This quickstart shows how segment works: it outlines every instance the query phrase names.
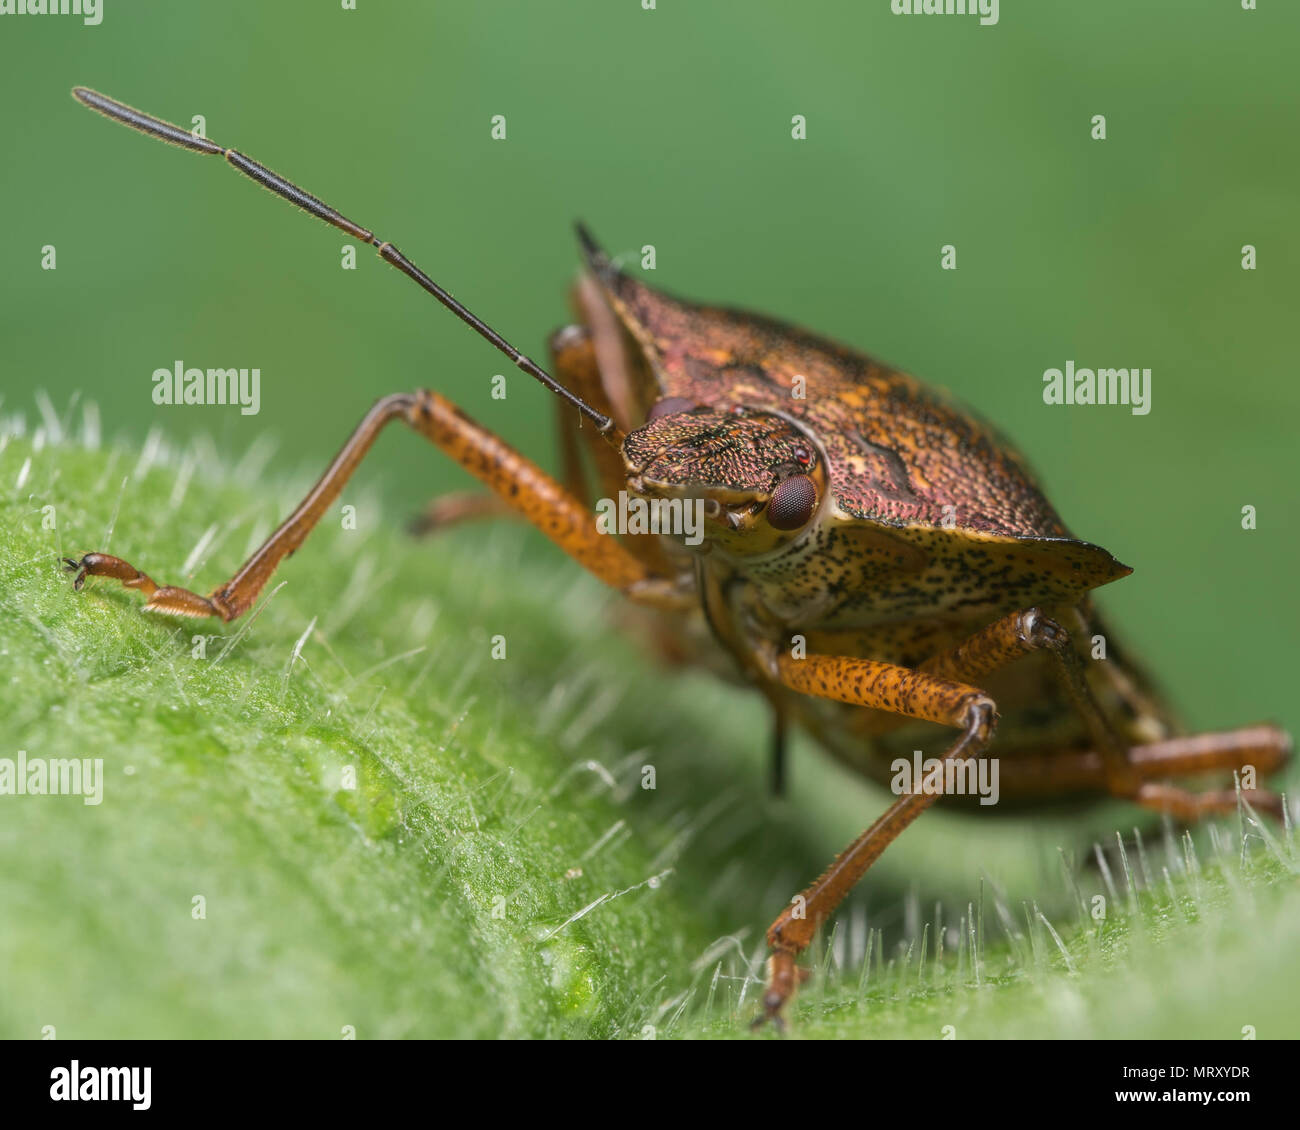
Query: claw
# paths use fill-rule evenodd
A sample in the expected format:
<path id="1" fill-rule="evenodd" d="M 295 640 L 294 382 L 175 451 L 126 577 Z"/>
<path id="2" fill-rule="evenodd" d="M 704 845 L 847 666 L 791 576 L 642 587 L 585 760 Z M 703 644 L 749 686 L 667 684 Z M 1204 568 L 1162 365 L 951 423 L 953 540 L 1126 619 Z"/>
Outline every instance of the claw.
<path id="1" fill-rule="evenodd" d="M 782 1036 L 786 1034 L 787 1027 L 786 1022 L 780 1011 L 785 999 L 770 991 L 764 998 L 764 1011 L 753 1020 L 750 1025 L 750 1031 L 759 1031 L 769 1020 L 777 1034 Z"/>
<path id="2" fill-rule="evenodd" d="M 84 565 L 84 558 L 80 561 L 65 557 L 61 559 L 64 566 L 64 571 L 77 574 L 74 580 L 74 591 L 79 591 L 83 588 L 86 575 L 86 571 Z"/>
<path id="3" fill-rule="evenodd" d="M 770 1021 L 778 1034 L 785 1035 L 786 1023 L 781 1011 L 795 994 L 797 988 L 811 977 L 811 970 L 797 967 L 794 963 L 794 953 L 777 951 L 769 959 L 769 972 L 768 985 L 763 998 L 763 1011 L 750 1025 L 751 1030 L 757 1030 Z"/>
<path id="4" fill-rule="evenodd" d="M 125 588 L 137 590 L 147 597 L 143 611 L 196 618 L 217 616 L 225 620 L 233 619 L 242 609 L 234 609 L 217 594 L 210 597 L 201 596 L 186 589 L 173 586 L 159 586 L 147 575 L 123 559 L 100 553 L 88 553 L 78 561 L 68 558 L 62 558 L 66 571 L 75 573 L 74 590 L 80 590 L 87 576 L 102 576 L 118 580 Z"/>

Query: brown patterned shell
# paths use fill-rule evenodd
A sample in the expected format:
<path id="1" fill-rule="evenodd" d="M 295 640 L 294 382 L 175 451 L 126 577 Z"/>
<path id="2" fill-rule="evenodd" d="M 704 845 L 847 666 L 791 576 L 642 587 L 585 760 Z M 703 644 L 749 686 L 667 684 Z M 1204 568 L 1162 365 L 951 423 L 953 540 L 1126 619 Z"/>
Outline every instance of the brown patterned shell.
<path id="1" fill-rule="evenodd" d="M 851 349 L 771 318 L 672 298 L 615 269 L 595 244 L 584 238 L 588 264 L 646 361 L 656 387 L 643 390 L 642 420 L 656 399 L 669 396 L 721 409 L 736 405 L 780 413 L 799 422 L 820 444 L 827 457 L 835 526 L 893 527 L 901 538 L 934 544 L 934 535 L 966 541 L 1000 556 L 1014 545 L 1040 569 L 1058 574 L 1059 597 L 1072 596 L 1132 572 L 1101 548 L 1075 539 L 1041 491 L 1021 456 L 988 425 L 906 374 L 894 371 Z"/>

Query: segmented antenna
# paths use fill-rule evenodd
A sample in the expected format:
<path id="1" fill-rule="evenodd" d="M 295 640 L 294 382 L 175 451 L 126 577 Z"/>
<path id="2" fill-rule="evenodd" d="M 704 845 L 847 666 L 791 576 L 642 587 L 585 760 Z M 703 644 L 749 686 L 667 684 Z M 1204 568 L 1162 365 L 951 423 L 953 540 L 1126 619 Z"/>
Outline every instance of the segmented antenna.
<path id="1" fill-rule="evenodd" d="M 224 147 L 151 115 L 142 112 L 88 88 L 74 87 L 73 94 L 82 104 L 116 121 L 161 140 L 196 152 L 223 156 L 232 166 L 266 188 L 320 219 L 375 247 L 380 257 L 413 280 L 476 332 L 509 358 L 518 367 L 593 421 L 601 434 L 612 438 L 617 431 L 612 419 L 590 406 L 515 347 L 427 275 L 391 243 L 377 238 L 373 232 L 355 223 L 327 204 L 265 166 L 234 149 Z"/>

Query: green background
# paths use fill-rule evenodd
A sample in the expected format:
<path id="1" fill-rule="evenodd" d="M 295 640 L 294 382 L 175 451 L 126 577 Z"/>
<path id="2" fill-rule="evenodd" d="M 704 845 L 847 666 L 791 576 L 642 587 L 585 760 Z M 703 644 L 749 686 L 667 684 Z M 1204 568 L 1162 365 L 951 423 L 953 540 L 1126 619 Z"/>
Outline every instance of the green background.
<path id="1" fill-rule="evenodd" d="M 659 264 L 650 281 L 684 295 L 768 312 L 834 336 L 948 388 L 999 426 L 1028 454 L 1068 524 L 1137 570 L 1100 598 L 1110 619 L 1159 674 L 1192 726 L 1215 729 L 1267 718 L 1300 729 L 1294 698 L 1297 528 L 1295 376 L 1297 112 L 1294 54 L 1300 11 L 1274 0 L 1246 13 L 1235 0 L 1181 4 L 1005 2 L 995 28 L 968 18 L 892 17 L 887 0 L 800 4 L 637 1 L 441 4 L 172 4 L 108 1 L 101 27 L 52 17 L 0 17 L 0 267 L 3 412 L 36 416 L 37 389 L 61 411 L 75 392 L 97 401 L 106 432 L 136 448 L 153 427 L 178 440 L 207 433 L 231 458 L 266 450 L 274 473 L 315 474 L 376 395 L 421 386 L 436 388 L 544 463 L 554 454 L 548 398 L 418 290 L 363 250 L 355 272 L 339 269 L 342 237 L 263 193 L 217 160 L 174 150 L 113 125 L 75 104 L 68 89 L 85 84 L 179 124 L 204 114 L 208 136 L 269 164 L 392 241 L 531 356 L 542 357 L 548 331 L 563 323 L 577 263 L 570 223 L 579 216 L 618 255 L 654 243 Z M 1154 371 L 1153 411 L 1044 406 L 1041 373 L 1070 359 L 1087 366 L 1147 366 Z M 463 478 L 410 436 L 387 436 L 358 479 L 384 497 L 390 523 Z M 259 366 L 262 412 L 153 406 L 151 373 L 180 359 L 197 366 Z M 205 589 L 236 562 L 211 560 L 196 583 Z M 940 246 L 957 246 L 958 271 L 939 270 Z M 511 374 L 505 402 L 489 395 L 494 373 Z M 1091 115 L 1107 115 L 1108 140 L 1090 139 Z M 1245 243 L 1259 248 L 1259 270 L 1240 270 Z M 493 114 L 508 118 L 508 141 L 490 140 Z M 791 115 L 807 116 L 808 140 L 791 140 Z M 42 245 L 57 246 L 57 271 L 40 270 Z M 1258 508 L 1258 530 L 1240 528 L 1245 504 Z M 835 836 L 855 818 L 837 813 Z"/>
<path id="2" fill-rule="evenodd" d="M 1291 701 L 1294 561 L 1300 548 L 1294 440 L 1300 385 L 1295 378 L 1297 110 L 1293 52 L 1300 11 L 1267 1 L 1252 14 L 1230 0 L 1137 8 L 1124 2 L 1005 4 L 993 28 L 965 18 L 892 16 L 886 3 L 662 3 L 655 12 L 624 2 L 427 4 L 116 4 L 97 28 L 64 18 L 10 17 L 0 27 L 4 227 L 0 248 L 6 406 L 26 410 L 40 387 L 60 406 L 75 389 L 98 401 L 106 430 L 139 441 L 154 424 L 177 436 L 210 431 L 229 452 L 272 437 L 280 467 L 319 467 L 376 395 L 423 385 L 441 390 L 530 453 L 553 454 L 547 396 L 513 373 L 505 402 L 491 399 L 491 377 L 510 366 L 394 271 L 363 250 L 356 272 L 339 269 L 342 237 L 259 192 L 224 165 L 112 127 L 67 96 L 73 84 L 88 85 L 175 122 L 205 114 L 208 136 L 264 160 L 396 243 L 527 352 L 541 358 L 547 333 L 564 322 L 576 260 L 570 223 L 582 216 L 614 253 L 656 245 L 656 282 L 682 294 L 769 312 L 833 335 L 950 389 L 1004 429 L 1033 460 L 1066 522 L 1137 570 L 1104 603 L 1203 726 L 1296 716 Z M 1153 368 L 1153 412 L 1043 405 L 1041 372 L 1067 360 Z M 261 367 L 262 413 L 154 406 L 150 375 L 176 361 Z M 411 509 L 458 476 L 406 436 L 387 438 L 366 475 Z M 1259 270 L 1239 269 L 1243 244 L 1259 247 Z M 958 271 L 939 270 L 939 248 L 957 246 Z M 58 270 L 39 270 L 41 245 L 58 247 Z M 1090 116 L 1107 115 L 1108 140 L 1090 140 Z M 507 115 L 508 140 L 490 140 L 491 115 Z M 1259 529 L 1241 531 L 1240 507 L 1257 506 Z M 790 139 L 792 114 L 807 116 L 808 140 Z"/>

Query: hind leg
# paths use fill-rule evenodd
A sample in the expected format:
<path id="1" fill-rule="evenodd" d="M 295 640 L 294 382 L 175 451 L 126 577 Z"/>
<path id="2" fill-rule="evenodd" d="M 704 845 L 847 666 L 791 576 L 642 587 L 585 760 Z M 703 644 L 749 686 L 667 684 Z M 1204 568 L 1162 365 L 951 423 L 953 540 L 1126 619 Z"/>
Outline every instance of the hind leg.
<path id="1" fill-rule="evenodd" d="M 1255 778 L 1274 773 L 1286 763 L 1291 751 L 1291 737 L 1275 726 L 1262 725 L 1133 745 L 1105 714 L 1086 677 L 1083 662 L 1072 644 L 1070 633 L 1035 607 L 999 620 L 952 651 L 939 655 L 921 667 L 927 672 L 978 684 L 980 677 L 1033 650 L 1050 652 L 1058 678 L 1092 738 L 1095 751 L 1001 759 L 1004 788 L 1013 783 L 1018 773 L 1044 793 L 1062 793 L 1078 789 L 1103 791 L 1188 822 L 1210 814 L 1234 811 L 1238 802 L 1236 789 L 1194 792 L 1168 783 L 1167 778 L 1217 771 L 1238 771 L 1246 778 L 1242 793 L 1250 805 L 1281 820 L 1283 802 L 1278 794 L 1255 787 Z"/>
<path id="2" fill-rule="evenodd" d="M 1236 789 L 1196 791 L 1170 784 L 1169 779 L 1213 773 L 1238 773 L 1242 798 L 1257 810 L 1282 818 L 1282 799 L 1277 793 L 1258 787 L 1259 779 L 1280 771 L 1288 762 L 1293 748 L 1289 734 L 1272 725 L 1257 725 L 1234 730 L 1185 736 L 1129 747 L 1126 758 L 1137 776 L 1133 792 L 1125 796 L 1143 807 L 1167 813 L 1187 823 L 1209 814 L 1231 812 L 1237 807 Z M 1082 793 L 1105 795 L 1111 792 L 1103 758 L 1093 750 L 1067 750 L 1051 752 L 1013 752 L 999 758 L 1001 796 L 1010 799 L 1050 798 Z"/>

